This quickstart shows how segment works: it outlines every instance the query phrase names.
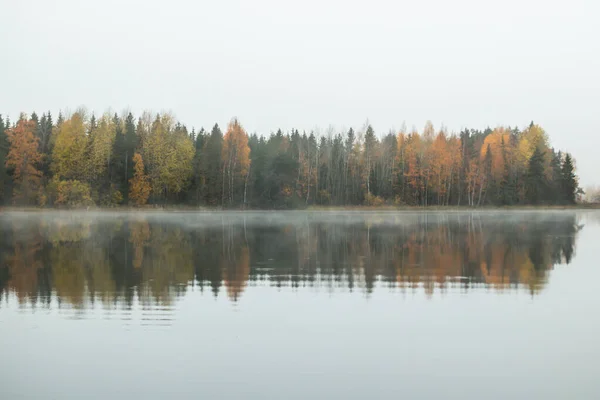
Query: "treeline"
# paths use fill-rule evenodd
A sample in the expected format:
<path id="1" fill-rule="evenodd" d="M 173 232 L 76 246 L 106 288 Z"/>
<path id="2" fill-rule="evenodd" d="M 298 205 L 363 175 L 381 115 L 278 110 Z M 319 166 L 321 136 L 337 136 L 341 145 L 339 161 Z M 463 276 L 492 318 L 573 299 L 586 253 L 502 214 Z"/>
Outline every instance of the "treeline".
<path id="1" fill-rule="evenodd" d="M 574 204 L 579 191 L 573 157 L 551 147 L 546 132 L 533 122 L 523 130 L 508 127 L 480 130 L 466 129 L 457 134 L 450 134 L 443 129 L 436 132 L 429 121 L 422 131 L 402 129 L 379 137 L 369 124 L 362 131 L 332 132 L 321 136 L 296 130 L 284 134 L 281 130 L 268 136 L 247 133 L 237 119 L 231 120 L 224 134 L 217 124 L 210 130 L 190 131 L 170 115 L 144 113 L 137 120 L 130 112 L 122 116 L 105 114 L 97 118 L 80 110 L 67 117 L 60 114 L 55 122 L 51 113 L 24 115 L 15 124 L 0 115 L 0 200 L 5 204 L 67 207 L 96 205 L 102 206 L 158 204 L 178 204 L 232 208 L 301 208 L 311 205 L 454 205 L 481 206 L 485 205 Z"/>

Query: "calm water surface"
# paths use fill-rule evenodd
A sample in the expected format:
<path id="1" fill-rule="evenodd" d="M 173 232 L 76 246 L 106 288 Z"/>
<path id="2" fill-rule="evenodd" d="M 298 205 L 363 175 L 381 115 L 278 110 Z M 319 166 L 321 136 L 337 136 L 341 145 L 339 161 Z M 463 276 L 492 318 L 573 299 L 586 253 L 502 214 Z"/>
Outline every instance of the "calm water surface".
<path id="1" fill-rule="evenodd" d="M 250 399 L 427 398 L 487 399 L 491 398 L 600 399 L 600 262 L 600 212 L 557 212 L 433 213 L 107 213 L 73 212 L 3 213 L 0 221 L 0 399 L 82 399 L 137 398 Z"/>

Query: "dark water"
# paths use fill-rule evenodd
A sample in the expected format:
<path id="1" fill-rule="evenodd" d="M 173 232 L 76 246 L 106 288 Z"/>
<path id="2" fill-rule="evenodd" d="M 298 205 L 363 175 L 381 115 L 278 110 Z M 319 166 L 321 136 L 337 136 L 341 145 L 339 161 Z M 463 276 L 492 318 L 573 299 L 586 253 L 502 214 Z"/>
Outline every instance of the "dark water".
<path id="1" fill-rule="evenodd" d="M 432 213 L 163 213 L 139 214 L 54 212 L 50 213 L 4 213 L 0 218 L 0 399 L 37 398 L 43 399 L 172 398 L 217 399 L 451 398 L 466 399 L 496 398 L 583 399 L 600 398 L 600 319 L 599 264 L 600 212 Z"/>

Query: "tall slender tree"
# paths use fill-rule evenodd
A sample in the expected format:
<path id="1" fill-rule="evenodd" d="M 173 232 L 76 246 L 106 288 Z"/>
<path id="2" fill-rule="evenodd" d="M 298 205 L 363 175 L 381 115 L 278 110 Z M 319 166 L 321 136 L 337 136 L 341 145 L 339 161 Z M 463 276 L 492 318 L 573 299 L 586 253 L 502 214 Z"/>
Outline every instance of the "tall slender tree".
<path id="1" fill-rule="evenodd" d="M 575 169 L 571 155 L 568 152 L 565 156 L 564 161 L 562 165 L 562 194 L 564 199 L 567 204 L 575 204 L 576 200 L 576 196 L 578 188 L 577 178 L 575 174 Z"/>
<path id="2" fill-rule="evenodd" d="M 245 131 L 237 119 L 234 119 L 229 125 L 226 133 L 223 139 L 222 155 L 221 160 L 223 164 L 222 179 L 223 177 L 223 203 L 231 206 L 238 202 L 243 204 L 241 196 L 246 189 L 247 177 L 250 165 L 250 149 L 248 145 L 248 137 Z"/>

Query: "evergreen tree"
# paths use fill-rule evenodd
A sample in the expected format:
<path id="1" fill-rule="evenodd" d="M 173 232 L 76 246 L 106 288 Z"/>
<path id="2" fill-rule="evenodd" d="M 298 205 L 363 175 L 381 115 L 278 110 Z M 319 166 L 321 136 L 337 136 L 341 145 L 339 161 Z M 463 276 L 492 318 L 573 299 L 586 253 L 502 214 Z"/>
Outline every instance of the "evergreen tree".
<path id="1" fill-rule="evenodd" d="M 94 113 L 92 113 L 92 114 L 89 125 L 89 129 L 88 133 L 89 135 L 93 135 L 93 133 L 97 127 L 97 122 Z"/>
<path id="2" fill-rule="evenodd" d="M 205 190 L 205 178 L 203 169 L 202 158 L 203 149 L 207 142 L 208 136 L 203 127 L 196 135 L 194 129 L 192 132 L 192 139 L 195 145 L 195 153 L 193 163 L 193 177 L 191 186 L 187 197 L 193 204 L 198 205 L 202 203 L 202 195 Z"/>
<path id="3" fill-rule="evenodd" d="M 138 141 L 138 137 L 136 133 L 136 129 L 135 122 L 133 114 L 130 111 L 125 119 L 125 139 L 124 143 L 125 149 L 125 175 L 128 180 L 132 178 L 134 174 L 134 167 L 133 158 L 136 151 L 139 145 Z"/>
<path id="4" fill-rule="evenodd" d="M 126 201 L 128 198 L 128 180 L 125 171 L 126 158 L 125 143 L 125 136 L 122 123 L 116 112 L 113 117 L 113 123 L 115 126 L 115 138 L 112 151 L 110 181 L 111 185 L 121 192 L 121 193 Z"/>
<path id="5" fill-rule="evenodd" d="M 223 167 L 221 157 L 223 142 L 223 135 L 219 127 L 216 123 L 212 129 L 211 133 L 207 140 L 203 150 L 201 158 L 202 162 L 202 169 L 205 179 L 205 204 L 215 206 L 221 204 L 223 192 L 223 178 L 222 173 Z"/>
<path id="6" fill-rule="evenodd" d="M 35 111 L 31 113 L 30 121 L 33 123 L 34 129 L 34 133 L 36 137 L 39 137 L 40 129 L 40 123 L 39 118 L 36 112 Z"/>
<path id="7" fill-rule="evenodd" d="M 135 121 L 132 113 L 130 111 L 123 122 L 115 113 L 113 120 L 116 127 L 116 134 L 113 146 L 113 153 L 111 177 L 111 182 L 122 194 L 126 203 L 129 199 L 128 195 L 130 186 L 129 183 L 133 176 L 134 169 L 133 166 L 133 159 L 137 145 L 137 141 Z"/>
<path id="8" fill-rule="evenodd" d="M 39 140 L 39 148 L 42 158 L 40 168 L 43 175 L 43 179 L 46 183 L 50 177 L 50 171 L 52 147 L 52 138 L 53 126 L 51 113 L 49 111 L 47 114 L 43 114 L 39 124 L 39 128 L 37 132 L 37 136 Z"/>
<path id="9" fill-rule="evenodd" d="M 365 164 L 365 173 L 366 183 L 367 195 L 371 195 L 371 182 L 372 170 L 378 143 L 377 138 L 375 135 L 373 128 L 369 125 L 366 130 L 364 142 Z"/>
<path id="10" fill-rule="evenodd" d="M 578 187 L 578 184 L 576 176 L 574 172 L 574 168 L 573 161 L 570 154 L 568 152 L 565 157 L 564 161 L 562 165 L 562 193 L 566 203 L 571 204 L 575 204 L 576 200 L 576 195 Z"/>
<path id="11" fill-rule="evenodd" d="M 563 204 L 567 201 L 564 195 L 563 189 L 562 168 L 562 155 L 560 151 L 556 152 L 552 148 L 552 153 L 551 166 L 552 176 L 550 184 L 551 189 L 552 189 L 548 200 L 556 204 Z"/>
<path id="12" fill-rule="evenodd" d="M 356 164 L 353 156 L 354 152 L 354 147 L 356 136 L 354 131 L 351 127 L 347 133 L 345 143 L 344 142 L 345 148 L 344 150 L 345 154 L 344 186 L 345 190 L 344 204 L 352 204 L 354 196 L 355 190 L 355 183 L 353 177 L 353 173 L 355 164 Z"/>
<path id="13" fill-rule="evenodd" d="M 544 174 L 544 154 L 537 146 L 529 161 L 527 175 L 527 182 L 526 193 L 527 203 L 535 205 L 540 204 L 544 202 L 545 195 L 547 194 L 547 183 Z"/>
<path id="14" fill-rule="evenodd" d="M 267 176 L 268 172 L 267 163 L 267 145 L 264 137 L 259 137 L 255 134 L 250 137 L 249 142 L 251 161 L 251 182 L 249 194 L 250 194 L 250 206 L 261 208 L 268 208 L 270 204 L 269 193 L 267 187 Z"/>

